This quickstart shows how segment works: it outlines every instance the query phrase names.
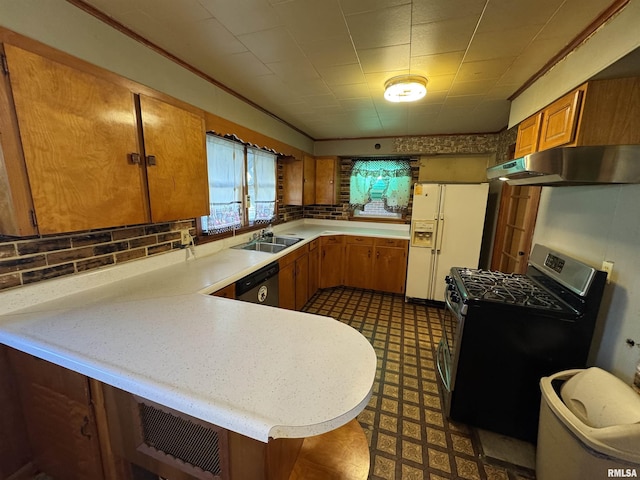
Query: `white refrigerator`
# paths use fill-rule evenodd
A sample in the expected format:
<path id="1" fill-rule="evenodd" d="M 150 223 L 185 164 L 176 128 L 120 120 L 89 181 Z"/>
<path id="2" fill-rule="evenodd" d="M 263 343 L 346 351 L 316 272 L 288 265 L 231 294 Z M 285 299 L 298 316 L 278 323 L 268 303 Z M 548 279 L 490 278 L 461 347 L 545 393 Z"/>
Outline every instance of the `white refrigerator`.
<path id="1" fill-rule="evenodd" d="M 476 184 L 450 184 L 418 183 L 414 186 L 410 242 L 405 297 L 424 300 L 445 301 L 445 278 L 452 267 L 478 268 L 489 188 L 488 183 Z"/>

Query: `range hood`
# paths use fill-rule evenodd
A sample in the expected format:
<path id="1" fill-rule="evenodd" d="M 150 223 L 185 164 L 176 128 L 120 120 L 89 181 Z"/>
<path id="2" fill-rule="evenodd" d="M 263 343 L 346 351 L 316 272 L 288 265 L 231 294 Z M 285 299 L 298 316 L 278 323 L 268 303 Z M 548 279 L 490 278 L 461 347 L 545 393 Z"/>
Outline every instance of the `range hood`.
<path id="1" fill-rule="evenodd" d="M 535 153 L 494 166 L 487 169 L 487 176 L 489 180 L 498 178 L 506 180 L 510 185 L 546 185 L 550 186 L 575 185 L 640 183 L 640 145 L 617 145 L 615 146 L 590 146 L 554 148 L 540 152 Z"/>

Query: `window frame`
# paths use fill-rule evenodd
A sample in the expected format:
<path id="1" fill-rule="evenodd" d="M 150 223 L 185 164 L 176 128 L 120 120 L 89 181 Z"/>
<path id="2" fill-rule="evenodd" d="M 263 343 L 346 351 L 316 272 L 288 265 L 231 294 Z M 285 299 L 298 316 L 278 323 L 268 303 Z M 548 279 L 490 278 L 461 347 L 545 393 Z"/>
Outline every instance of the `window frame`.
<path id="1" fill-rule="evenodd" d="M 260 151 L 264 151 L 274 156 L 274 174 L 275 182 L 273 223 L 278 222 L 278 160 L 280 155 L 271 150 L 261 148 L 241 141 L 234 138 L 232 139 L 225 136 L 221 136 L 211 132 L 206 132 L 207 137 L 211 136 L 222 140 L 240 145 L 243 153 L 242 166 L 241 207 L 241 225 L 237 228 L 231 228 L 222 232 L 210 233 L 203 228 L 203 219 L 207 214 L 196 218 L 196 234 L 200 243 L 205 243 L 234 236 L 234 235 L 264 228 L 268 223 L 249 223 L 249 208 L 247 204 L 247 197 L 249 193 L 248 176 L 248 148 Z"/>

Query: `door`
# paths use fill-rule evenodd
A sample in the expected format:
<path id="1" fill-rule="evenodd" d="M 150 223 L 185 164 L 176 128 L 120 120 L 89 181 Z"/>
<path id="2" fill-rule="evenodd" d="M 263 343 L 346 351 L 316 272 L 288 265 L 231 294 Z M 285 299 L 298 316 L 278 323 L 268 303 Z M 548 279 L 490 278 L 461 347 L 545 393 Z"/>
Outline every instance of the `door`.
<path id="1" fill-rule="evenodd" d="M 491 269 L 507 273 L 525 273 L 527 266 L 538 209 L 542 187 L 536 186 L 512 186 L 504 182 L 501 194 L 491 265 Z"/>
<path id="2" fill-rule="evenodd" d="M 437 220 L 440 201 L 440 185 L 435 184 L 415 183 L 414 188 L 412 212 L 411 235 L 407 270 L 406 291 L 406 296 L 410 298 L 425 299 L 430 299 L 430 293 L 433 263 L 435 254 L 435 247 L 422 247 L 417 245 L 415 228 L 417 222 L 427 220 Z"/>
<path id="3" fill-rule="evenodd" d="M 478 266 L 482 241 L 488 193 L 488 183 L 481 184 L 450 184 L 442 186 L 442 195 L 437 233 L 436 263 L 434 270 L 432 295 L 431 299 L 444 302 L 445 286 L 445 279 L 452 267 L 462 267 L 477 268 Z"/>

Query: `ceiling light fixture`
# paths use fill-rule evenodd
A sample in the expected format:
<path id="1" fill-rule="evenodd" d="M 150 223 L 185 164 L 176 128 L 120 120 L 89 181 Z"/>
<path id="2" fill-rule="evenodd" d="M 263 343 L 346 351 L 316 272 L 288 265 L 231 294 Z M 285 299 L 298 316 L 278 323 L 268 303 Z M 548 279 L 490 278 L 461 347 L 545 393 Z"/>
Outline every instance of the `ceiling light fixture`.
<path id="1" fill-rule="evenodd" d="M 385 82 L 385 91 L 384 95 L 385 99 L 391 102 L 411 102 L 416 101 L 422 98 L 426 95 L 427 91 L 426 87 L 427 83 L 427 79 L 425 77 L 414 75 L 402 75 L 391 78 Z"/>

